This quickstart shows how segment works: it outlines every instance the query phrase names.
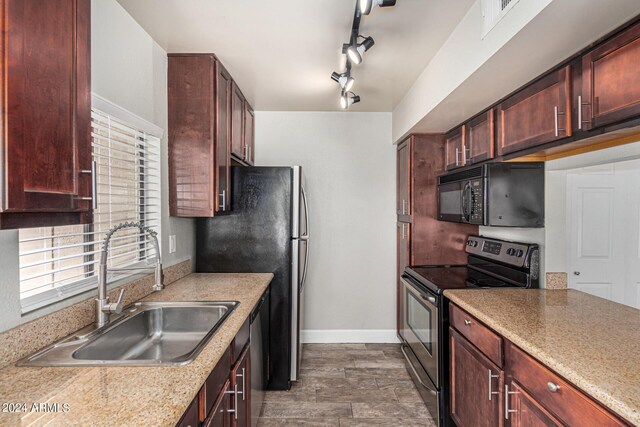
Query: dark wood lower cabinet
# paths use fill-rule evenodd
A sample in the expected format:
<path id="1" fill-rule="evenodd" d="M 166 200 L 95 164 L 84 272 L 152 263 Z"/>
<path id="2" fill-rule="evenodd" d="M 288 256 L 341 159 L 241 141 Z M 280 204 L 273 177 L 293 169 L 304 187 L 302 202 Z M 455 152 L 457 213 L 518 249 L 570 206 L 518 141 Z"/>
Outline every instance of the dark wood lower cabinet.
<path id="1" fill-rule="evenodd" d="M 247 345 L 240 356 L 231 373 L 231 386 L 234 392 L 233 411 L 233 417 L 232 426 L 242 427 L 246 427 L 250 426 L 251 415 L 250 410 L 251 389 L 250 382 L 250 357 L 249 346 Z"/>
<path id="2" fill-rule="evenodd" d="M 251 423 L 250 342 L 242 333 L 242 329 L 225 352 L 218 363 L 209 376 L 177 425 L 177 427 L 249 427 Z M 244 347 L 237 358 L 233 356 L 233 348 L 237 341 L 245 342 Z M 236 361 L 231 365 L 232 360 Z"/>
<path id="3" fill-rule="evenodd" d="M 502 370 L 485 355 L 482 336 L 466 331 L 467 325 L 475 325 L 495 334 L 473 316 L 451 303 L 449 308 L 452 327 L 450 327 L 451 405 L 451 416 L 458 427 L 500 426 L 507 425 L 513 427 L 571 426 L 621 427 L 630 425 L 503 337 L 499 336 L 505 351 L 499 353 Z M 454 320 L 461 315 L 465 322 Z"/>
<path id="4" fill-rule="evenodd" d="M 560 427 L 563 425 L 538 402 L 525 391 L 520 385 L 515 382 L 511 382 L 508 386 L 509 395 L 508 399 L 509 407 L 504 409 L 509 411 L 508 418 L 510 426 L 515 427 Z"/>
<path id="5" fill-rule="evenodd" d="M 203 425 L 207 427 L 230 426 L 231 424 L 230 395 L 231 388 L 230 381 L 226 380 L 223 388 L 219 395 L 217 400 L 208 418 Z"/>
<path id="6" fill-rule="evenodd" d="M 458 427 L 485 427 L 503 426 L 502 410 L 504 373 L 468 341 L 450 327 L 451 375 L 451 416 Z"/>

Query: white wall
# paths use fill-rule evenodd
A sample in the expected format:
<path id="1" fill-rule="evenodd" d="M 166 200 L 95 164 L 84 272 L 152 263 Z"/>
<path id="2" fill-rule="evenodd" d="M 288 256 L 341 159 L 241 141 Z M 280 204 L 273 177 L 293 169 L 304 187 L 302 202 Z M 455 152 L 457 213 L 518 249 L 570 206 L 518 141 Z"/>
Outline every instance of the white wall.
<path id="1" fill-rule="evenodd" d="M 162 250 L 165 267 L 192 257 L 195 252 L 194 233 L 194 221 L 168 217 L 167 131 L 167 55 L 115 0 L 92 0 L 92 88 L 93 92 L 166 130 L 161 150 L 162 168 Z M 58 304 L 21 316 L 19 289 L 18 231 L 0 231 L 0 332 L 88 297 L 86 293 Z M 170 234 L 176 234 L 178 242 L 177 253 L 168 254 L 168 239 Z"/>
<path id="2" fill-rule="evenodd" d="M 256 112 L 256 161 L 258 165 L 301 165 L 306 176 L 310 210 L 310 226 L 312 237 L 305 300 L 304 339 L 308 342 L 392 342 L 396 340 L 395 327 L 395 148 L 391 143 L 391 113 L 271 112 Z"/>

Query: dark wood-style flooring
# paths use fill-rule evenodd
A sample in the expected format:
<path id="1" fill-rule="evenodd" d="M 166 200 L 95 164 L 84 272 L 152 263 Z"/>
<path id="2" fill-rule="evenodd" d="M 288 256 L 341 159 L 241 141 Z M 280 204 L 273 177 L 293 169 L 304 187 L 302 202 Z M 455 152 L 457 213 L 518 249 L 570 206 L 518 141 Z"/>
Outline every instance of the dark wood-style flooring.
<path id="1" fill-rule="evenodd" d="M 393 344 L 305 344 L 303 352 L 300 379 L 289 391 L 268 391 L 258 426 L 265 427 L 295 426 L 330 427 L 349 427 L 382 426 L 394 427 L 435 426 L 432 418 L 409 376 L 399 345 Z"/>

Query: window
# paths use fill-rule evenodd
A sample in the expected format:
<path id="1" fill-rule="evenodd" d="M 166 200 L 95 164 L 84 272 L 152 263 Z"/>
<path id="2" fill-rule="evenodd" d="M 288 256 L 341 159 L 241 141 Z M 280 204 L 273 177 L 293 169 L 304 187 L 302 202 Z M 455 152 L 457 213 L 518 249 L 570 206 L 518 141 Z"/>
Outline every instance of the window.
<path id="1" fill-rule="evenodd" d="M 94 95 L 94 107 L 92 111 L 92 141 L 93 159 L 96 163 L 97 207 L 94 211 L 94 224 L 23 229 L 19 231 L 20 293 L 23 312 L 30 311 L 97 287 L 96 275 L 104 236 L 109 229 L 123 222 L 140 222 L 160 232 L 160 138 L 163 132 L 154 126 Z M 150 240 L 137 229 L 126 229 L 118 232 L 111 240 L 108 264 L 110 268 L 146 267 L 146 261 L 155 259 L 155 250 Z M 109 275 L 109 280 L 136 273 L 135 269 Z M 98 111 L 96 103 L 103 108 Z M 142 129 L 151 129 L 152 134 Z"/>

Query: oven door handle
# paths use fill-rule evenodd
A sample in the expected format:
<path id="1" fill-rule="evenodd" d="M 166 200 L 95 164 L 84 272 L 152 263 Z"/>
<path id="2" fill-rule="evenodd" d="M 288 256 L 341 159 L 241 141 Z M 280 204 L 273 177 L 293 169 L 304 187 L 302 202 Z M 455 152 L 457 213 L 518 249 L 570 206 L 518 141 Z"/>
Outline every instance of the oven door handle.
<path id="1" fill-rule="evenodd" d="M 437 395 L 437 390 L 432 386 L 425 384 L 416 370 L 411 361 L 405 350 L 404 345 L 401 345 L 401 350 L 407 362 L 414 374 L 420 384 L 421 385 L 428 390 L 431 394 L 436 395 Z"/>

